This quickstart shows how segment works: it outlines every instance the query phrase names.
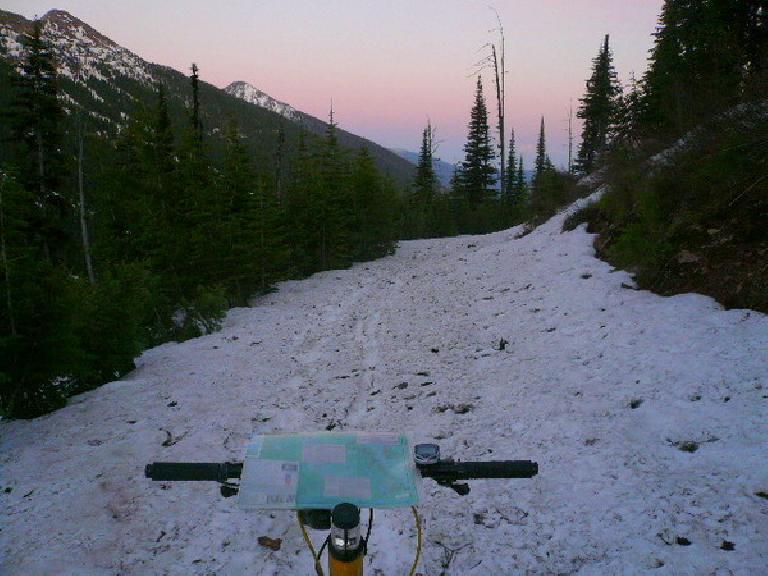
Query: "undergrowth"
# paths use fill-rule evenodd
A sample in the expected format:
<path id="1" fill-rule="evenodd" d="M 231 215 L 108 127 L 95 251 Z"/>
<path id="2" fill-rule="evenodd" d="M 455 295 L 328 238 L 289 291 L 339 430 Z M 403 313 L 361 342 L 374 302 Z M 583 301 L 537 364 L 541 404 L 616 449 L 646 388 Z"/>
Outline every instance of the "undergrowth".
<path id="1" fill-rule="evenodd" d="M 663 294 L 698 292 L 710 295 L 728 308 L 749 308 L 768 312 L 768 112 L 764 106 L 744 106 L 707 124 L 663 153 L 653 157 L 647 148 L 614 150 L 605 160 L 603 182 L 609 186 L 601 199 L 574 214 L 565 222 L 564 229 L 571 229 L 587 221 L 589 231 L 600 234 L 595 244 L 599 254 L 616 266 L 634 272 L 640 285 Z"/>

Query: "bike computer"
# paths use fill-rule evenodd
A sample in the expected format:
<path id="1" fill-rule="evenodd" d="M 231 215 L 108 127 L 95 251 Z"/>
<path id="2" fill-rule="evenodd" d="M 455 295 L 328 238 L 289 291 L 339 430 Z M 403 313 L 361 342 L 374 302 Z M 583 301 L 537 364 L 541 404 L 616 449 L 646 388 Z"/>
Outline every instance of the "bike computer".
<path id="1" fill-rule="evenodd" d="M 414 456 L 414 460 L 416 464 L 433 464 L 438 462 L 440 458 L 440 450 L 439 445 L 435 444 L 419 444 L 415 445 L 413 450 Z"/>

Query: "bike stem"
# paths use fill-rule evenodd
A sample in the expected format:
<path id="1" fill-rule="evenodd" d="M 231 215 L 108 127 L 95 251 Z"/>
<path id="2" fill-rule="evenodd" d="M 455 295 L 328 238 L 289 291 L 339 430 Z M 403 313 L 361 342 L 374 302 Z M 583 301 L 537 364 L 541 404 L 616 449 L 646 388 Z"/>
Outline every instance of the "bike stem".
<path id="1" fill-rule="evenodd" d="M 363 576 L 363 559 L 367 549 L 367 543 L 360 533 L 360 510 L 356 505 L 344 503 L 335 506 L 331 514 L 331 525 L 328 548 L 328 570 L 330 576 Z"/>

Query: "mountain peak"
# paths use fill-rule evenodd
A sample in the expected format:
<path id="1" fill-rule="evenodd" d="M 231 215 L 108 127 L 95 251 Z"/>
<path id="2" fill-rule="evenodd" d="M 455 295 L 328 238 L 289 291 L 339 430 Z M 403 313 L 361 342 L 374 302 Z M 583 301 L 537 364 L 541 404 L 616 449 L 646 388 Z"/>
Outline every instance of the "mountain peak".
<path id="1" fill-rule="evenodd" d="M 50 9 L 43 17 L 44 20 L 56 20 L 64 22 L 68 22 L 69 21 L 77 23 L 82 23 L 82 21 L 65 10 L 57 9 Z"/>
<path id="2" fill-rule="evenodd" d="M 75 16 L 64 10 L 56 9 L 52 9 L 45 14 L 41 19 L 48 30 L 53 30 L 71 40 L 95 44 L 95 45 L 114 48 L 119 47 L 116 43 L 93 28 Z"/>
<path id="3" fill-rule="evenodd" d="M 292 107 L 285 103 L 278 101 L 262 91 L 245 81 L 239 80 L 231 83 L 223 90 L 229 94 L 245 101 L 279 114 L 288 119 L 295 121 L 299 119 L 299 113 Z"/>
<path id="4" fill-rule="evenodd" d="M 118 77 L 126 77 L 144 83 L 152 82 L 153 78 L 146 62 L 128 50 L 122 47 L 81 20 L 64 10 L 55 9 L 47 12 L 41 19 L 44 29 L 44 37 L 56 52 L 58 73 L 84 85 L 91 78 L 108 82 L 113 81 Z M 13 61 L 18 62 L 24 58 L 26 50 L 22 38 L 31 32 L 33 21 L 9 12 L 0 11 L 0 46 L 4 48 L 4 55 Z"/>

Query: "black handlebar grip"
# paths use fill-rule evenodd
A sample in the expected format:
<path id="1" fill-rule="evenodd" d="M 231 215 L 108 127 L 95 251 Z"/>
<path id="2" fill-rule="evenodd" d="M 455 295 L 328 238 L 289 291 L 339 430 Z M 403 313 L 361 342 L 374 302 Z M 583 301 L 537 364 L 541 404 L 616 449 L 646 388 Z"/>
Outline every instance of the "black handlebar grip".
<path id="1" fill-rule="evenodd" d="M 176 463 L 157 462 L 146 465 L 145 470 L 145 477 L 149 478 L 154 481 L 208 481 L 225 482 L 231 478 L 239 478 L 242 470 L 242 463 Z"/>
<path id="2" fill-rule="evenodd" d="M 422 464 L 417 466 L 422 476 L 441 481 L 455 481 L 476 479 L 507 478 L 530 478 L 536 476 L 538 472 L 538 463 L 527 460 L 514 460 L 510 461 L 472 462 L 439 462 L 432 464 Z"/>

